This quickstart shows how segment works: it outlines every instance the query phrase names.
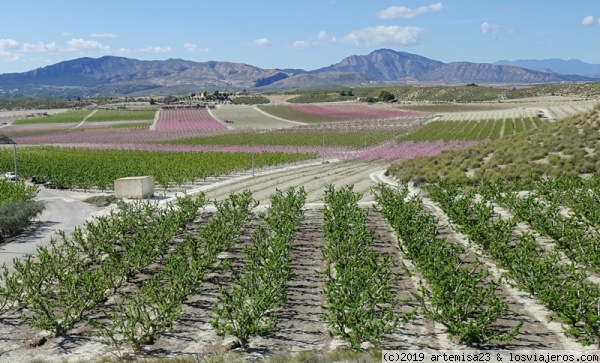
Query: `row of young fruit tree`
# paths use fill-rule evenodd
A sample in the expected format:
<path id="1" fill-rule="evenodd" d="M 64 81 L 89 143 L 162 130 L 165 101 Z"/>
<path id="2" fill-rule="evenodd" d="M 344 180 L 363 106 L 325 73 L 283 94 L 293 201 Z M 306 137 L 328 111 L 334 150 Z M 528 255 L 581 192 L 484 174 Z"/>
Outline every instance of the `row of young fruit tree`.
<path id="1" fill-rule="evenodd" d="M 69 236 L 61 234 L 47 246 L 39 247 L 36 255 L 14 260 L 14 269 L 3 268 L 0 287 L 0 317 L 16 312 L 31 326 L 59 337 L 68 335 L 81 324 L 107 344 L 120 349 L 126 346 L 139 350 L 171 330 L 181 318 L 188 298 L 202 293 L 207 274 L 216 275 L 219 287 L 216 301 L 212 305 L 212 326 L 218 335 L 234 337 L 245 348 L 254 337 L 271 335 L 278 330 L 279 313 L 287 300 L 294 242 L 304 217 L 306 192 L 301 188 L 272 193 L 268 209 L 258 212 L 251 192 L 234 193 L 222 201 L 208 201 L 203 194 L 179 198 L 176 205 L 162 207 L 148 203 L 133 203 L 88 223 Z M 381 344 L 385 335 L 400 330 L 400 322 L 421 316 L 443 325 L 448 333 L 465 346 L 482 346 L 515 339 L 523 323 L 508 327 L 497 323 L 508 314 L 507 303 L 498 288 L 505 282 L 494 279 L 479 258 L 465 258 L 465 249 L 441 236 L 438 219 L 423 206 L 423 197 L 411 195 L 407 186 L 398 188 L 380 184 L 371 189 L 378 207 L 371 211 L 358 205 L 362 195 L 354 192 L 352 186 L 326 188 L 324 195 L 321 259 L 326 263 L 320 275 L 323 312 L 320 317 L 329 334 L 343 339 L 355 349 L 364 343 Z M 595 180 L 581 181 L 566 178 L 552 181 L 541 180 L 530 188 L 530 195 L 523 196 L 517 184 L 490 182 L 468 189 L 441 181 L 427 186 L 427 193 L 449 217 L 455 230 L 464 234 L 498 265 L 507 271 L 505 278 L 552 310 L 564 327 L 565 334 L 585 344 L 594 344 L 600 335 L 600 288 L 592 279 L 597 269 L 597 242 L 598 212 Z M 396 297 L 392 286 L 396 278 L 393 267 L 402 264 L 420 279 L 419 288 L 412 293 L 420 308 L 412 313 L 399 313 L 407 302 Z M 366 224 L 368 213 L 380 213 L 397 236 L 399 255 L 384 254 L 373 247 L 376 232 Z M 235 246 L 243 245 L 242 263 L 221 256 Z M 535 240 L 538 233 L 554 240 L 557 249 L 547 249 Z M 532 230 L 523 232 L 516 228 L 517 221 L 527 223 Z M 497 209 L 505 208 L 512 216 L 502 218 Z M 242 243 L 244 231 L 252 230 L 251 236 Z M 207 204 L 214 203 L 216 212 L 207 212 Z M 556 212 L 567 206 L 569 213 Z"/>

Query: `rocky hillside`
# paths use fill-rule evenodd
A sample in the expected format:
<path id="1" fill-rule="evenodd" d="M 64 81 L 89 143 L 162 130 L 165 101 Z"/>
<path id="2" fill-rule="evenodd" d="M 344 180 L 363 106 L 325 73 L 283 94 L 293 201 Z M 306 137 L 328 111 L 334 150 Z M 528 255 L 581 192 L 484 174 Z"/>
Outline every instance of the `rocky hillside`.
<path id="1" fill-rule="evenodd" d="M 443 66 L 444 63 L 426 58 L 418 55 L 402 52 L 398 52 L 388 49 L 382 49 L 363 56 L 354 55 L 344 59 L 340 62 L 334 65 L 316 70 L 310 73 L 316 74 L 326 72 L 341 72 L 358 73 L 364 75 L 373 80 L 384 81 L 394 81 L 410 79 L 417 80 L 423 79 L 428 74 Z"/>
<path id="2" fill-rule="evenodd" d="M 453 62 L 444 64 L 423 76 L 420 80 L 432 82 L 457 83 L 468 81 L 476 83 L 489 84 L 514 83 L 524 84 L 547 83 L 553 83 L 562 82 L 566 80 L 584 80 L 584 77 L 566 77 L 563 75 L 531 70 L 513 66 L 506 66 L 483 63 Z"/>

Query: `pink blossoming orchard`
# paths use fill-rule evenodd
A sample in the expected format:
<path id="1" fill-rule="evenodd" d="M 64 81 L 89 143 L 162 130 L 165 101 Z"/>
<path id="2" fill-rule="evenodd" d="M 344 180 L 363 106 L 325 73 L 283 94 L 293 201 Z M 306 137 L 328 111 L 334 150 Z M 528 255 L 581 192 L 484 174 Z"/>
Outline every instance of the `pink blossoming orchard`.
<path id="1" fill-rule="evenodd" d="M 158 112 L 158 119 L 156 125 L 156 130 L 159 131 L 184 130 L 216 130 L 227 129 L 226 124 L 222 121 L 216 119 L 209 113 L 207 108 L 187 108 L 185 109 L 163 109 Z"/>
<path id="2" fill-rule="evenodd" d="M 14 269 L 0 274 L 0 330 L 12 345 L 0 343 L 8 359 L 21 356 L 59 361 L 67 356 L 97 359 L 127 353 L 158 357 L 194 355 L 203 359 L 229 346 L 243 358 L 302 351 L 321 353 L 345 347 L 356 350 L 377 346 L 386 349 L 592 349 L 600 339 L 598 239 L 598 177 L 541 179 L 530 185 L 487 180 L 470 186 L 441 181 L 424 184 L 422 195 L 413 183 L 396 185 L 382 174 L 390 165 L 473 147 L 497 139 L 544 130 L 546 120 L 502 114 L 495 118 L 445 120 L 443 114 L 402 109 L 402 105 L 347 102 L 330 104 L 222 105 L 215 108 L 167 108 L 135 115 L 87 114 L 77 120 L 14 124 L 11 119 L 0 131 L 19 144 L 19 173 L 67 188 L 108 191 L 117 177 L 153 174 L 160 187 L 177 189 L 210 178 L 258 168 L 297 163 L 297 169 L 283 169 L 182 198 L 163 208 L 146 202 L 128 204 L 75 230 L 72 235 L 62 234 L 34 255 L 15 260 Z M 46 343 L 31 350 L 14 341 L 44 335 Z M 11 149 L 0 149 L 0 169 L 12 169 Z M 435 174 L 444 175 L 443 165 L 436 163 Z"/>
<path id="3" fill-rule="evenodd" d="M 412 118 L 421 116 L 422 113 L 413 111 L 409 111 L 385 107 L 380 107 L 367 105 L 351 104 L 337 104 L 335 105 L 299 105 L 289 106 L 293 109 L 302 112 L 321 116 L 338 118 L 341 120 L 365 120 L 372 119 L 379 120 L 391 118 Z"/>
<path id="4" fill-rule="evenodd" d="M 44 118 L 19 121 L 5 126 L 2 131 L 20 145 L 54 145 L 59 156 L 61 148 L 76 147 L 81 155 L 88 150 L 119 150 L 154 151 L 148 157 L 160 152 L 183 152 L 202 153 L 213 152 L 243 154 L 263 154 L 283 154 L 294 160 L 301 158 L 340 158 L 344 160 L 356 159 L 368 152 L 370 160 L 378 159 L 388 161 L 405 151 L 405 157 L 413 157 L 414 152 L 405 148 L 396 148 L 395 138 L 427 122 L 432 114 L 364 104 L 346 103 L 342 104 L 299 105 L 286 106 L 273 114 L 268 113 L 274 108 L 262 106 L 260 113 L 257 107 L 225 105 L 212 109 L 204 107 L 192 108 L 162 108 L 153 113 L 137 111 L 115 111 L 65 112 L 61 123 L 61 114 L 51 115 L 49 123 L 44 123 Z M 35 176 L 50 179 L 50 173 L 37 166 L 35 170 L 30 170 L 28 164 L 22 164 L 21 172 L 24 177 Z M 430 145 L 424 143 L 419 147 L 430 150 L 424 154 L 431 155 L 439 149 L 438 142 Z M 293 115 L 295 119 L 280 118 L 282 114 Z M 116 175 L 126 175 L 130 171 L 124 170 Z M 161 175 L 159 170 L 147 170 Z M 127 164 L 118 162 L 116 168 Z M 22 150 L 22 155 L 26 157 L 27 150 Z M 76 187 L 81 186 L 76 183 L 69 186 Z M 89 186 L 89 181 L 81 184 Z M 79 176 L 72 176 L 76 181 Z"/>

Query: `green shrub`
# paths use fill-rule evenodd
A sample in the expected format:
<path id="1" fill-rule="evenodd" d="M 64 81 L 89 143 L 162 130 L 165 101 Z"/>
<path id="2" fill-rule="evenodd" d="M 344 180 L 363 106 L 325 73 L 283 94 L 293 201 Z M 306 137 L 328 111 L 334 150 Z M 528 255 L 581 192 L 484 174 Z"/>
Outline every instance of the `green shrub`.
<path id="1" fill-rule="evenodd" d="M 0 179 L 0 204 L 7 202 L 15 202 L 33 199 L 37 195 L 38 191 L 37 186 L 31 186 L 21 182 L 17 183 L 11 182 L 6 180 Z"/>
<path id="2" fill-rule="evenodd" d="M 44 207 L 42 203 L 31 201 L 22 201 L 20 202 L 8 202 L 0 205 L 0 242 L 2 242 L 5 238 L 15 236 L 29 226 L 31 220 L 43 211 Z"/>
<path id="3" fill-rule="evenodd" d="M 97 207 L 104 207 L 108 206 L 113 203 L 116 203 L 120 200 L 113 195 L 104 195 L 100 196 L 95 196 L 85 199 L 84 202 L 91 204 Z"/>

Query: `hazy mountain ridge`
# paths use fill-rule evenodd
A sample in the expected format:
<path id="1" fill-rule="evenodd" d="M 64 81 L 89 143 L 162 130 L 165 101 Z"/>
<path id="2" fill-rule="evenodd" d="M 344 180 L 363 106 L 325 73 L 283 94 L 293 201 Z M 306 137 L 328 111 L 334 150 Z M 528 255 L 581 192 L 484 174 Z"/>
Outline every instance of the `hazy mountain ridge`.
<path id="1" fill-rule="evenodd" d="M 311 71 L 296 69 L 262 69 L 248 64 L 216 61 L 198 62 L 180 59 L 156 60 L 139 60 L 122 57 L 106 56 L 97 59 L 87 57 L 67 61 L 21 73 L 0 74 L 0 97 L 55 97 L 159 95 L 188 93 L 209 90 L 280 90 L 300 88 L 351 87 L 422 82 L 444 84 L 476 83 L 485 84 L 503 84 L 548 83 L 582 81 L 592 81 L 596 79 L 575 75 L 565 75 L 544 71 L 538 71 L 514 66 L 483 63 L 459 62 L 445 63 L 414 54 L 386 49 L 380 49 L 365 55 L 352 55 L 333 65 Z"/>
<path id="2" fill-rule="evenodd" d="M 501 60 L 493 63 L 499 65 L 506 65 L 519 67 L 532 70 L 536 70 L 569 75 L 576 75 L 592 77 L 600 77 L 600 64 L 592 64 L 583 62 L 577 59 L 564 60 L 553 58 L 551 59 L 538 60 L 532 59 L 528 59 L 511 61 L 507 60 Z"/>
<path id="3" fill-rule="evenodd" d="M 425 75 L 423 79 L 430 82 L 441 81 L 445 83 L 451 83 L 464 82 L 464 80 L 471 80 L 476 83 L 496 84 L 501 83 L 538 83 L 563 82 L 568 79 L 572 81 L 580 80 L 584 80 L 584 77 L 566 77 L 562 75 L 539 71 L 534 71 L 514 66 L 506 66 L 483 63 L 457 62 L 451 62 L 443 65 L 431 72 Z"/>

